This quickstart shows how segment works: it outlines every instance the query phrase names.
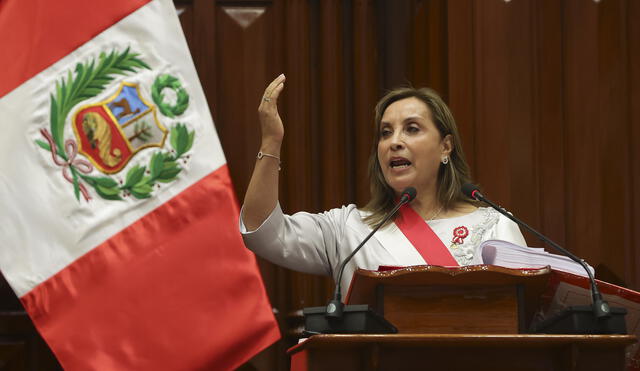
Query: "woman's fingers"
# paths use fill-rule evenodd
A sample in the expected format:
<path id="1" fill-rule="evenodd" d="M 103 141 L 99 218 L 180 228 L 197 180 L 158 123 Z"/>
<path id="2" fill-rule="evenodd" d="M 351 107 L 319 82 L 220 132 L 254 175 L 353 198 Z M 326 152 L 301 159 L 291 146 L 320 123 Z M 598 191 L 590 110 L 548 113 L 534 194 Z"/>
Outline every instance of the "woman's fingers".
<path id="1" fill-rule="evenodd" d="M 283 77 L 282 81 L 274 88 L 269 98 L 273 101 L 276 103 L 280 94 L 284 88 L 284 75 L 282 75 Z"/>
<path id="2" fill-rule="evenodd" d="M 284 82 L 286 78 L 284 74 L 281 74 L 272 81 L 265 90 L 259 106 L 258 110 L 260 114 L 277 114 L 277 100 L 280 94 L 284 88 Z"/>
<path id="3" fill-rule="evenodd" d="M 273 99 L 275 101 L 283 87 L 283 84 L 286 78 L 284 74 L 281 74 L 273 80 L 268 86 L 265 90 L 262 98 L 262 102 L 270 103 Z"/>
<path id="4" fill-rule="evenodd" d="M 284 129 L 281 118 L 278 113 L 277 100 L 284 87 L 285 76 L 282 74 L 272 81 L 265 90 L 258 109 L 259 116 L 261 124 L 263 139 L 268 138 L 278 138 L 280 141 L 284 134 Z"/>
<path id="5" fill-rule="evenodd" d="M 286 78 L 284 74 L 281 74 L 273 80 L 265 90 L 264 98 L 270 98 L 277 87 L 284 82 Z"/>

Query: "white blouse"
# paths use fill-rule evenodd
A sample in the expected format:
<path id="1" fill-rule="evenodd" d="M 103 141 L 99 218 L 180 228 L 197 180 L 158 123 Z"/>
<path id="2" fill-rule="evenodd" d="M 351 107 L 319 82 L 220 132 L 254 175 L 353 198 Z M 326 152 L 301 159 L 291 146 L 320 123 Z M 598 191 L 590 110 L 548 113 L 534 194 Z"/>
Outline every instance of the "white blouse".
<path id="1" fill-rule="evenodd" d="M 253 231 L 247 231 L 242 221 L 242 210 L 240 216 L 239 227 L 246 246 L 256 254 L 274 263 L 296 271 L 315 274 L 331 275 L 336 281 L 340 264 L 373 229 L 362 221 L 368 214 L 358 209 L 352 204 L 317 214 L 302 212 L 291 215 L 284 215 L 278 203 L 273 211 L 260 227 Z M 447 247 L 459 265 L 482 264 L 482 257 L 475 254 L 476 247 L 485 240 L 496 239 L 508 241 L 521 246 L 527 246 L 525 240 L 516 224 L 493 209 L 481 207 L 469 214 L 451 218 L 431 220 L 427 223 Z M 345 298 L 353 274 L 357 268 L 374 270 L 381 266 L 407 266 L 428 264 L 393 222 L 376 232 L 374 235 L 346 266 L 342 279 L 342 294 Z M 461 244 L 452 244 L 454 228 L 465 226 L 469 232 Z"/>

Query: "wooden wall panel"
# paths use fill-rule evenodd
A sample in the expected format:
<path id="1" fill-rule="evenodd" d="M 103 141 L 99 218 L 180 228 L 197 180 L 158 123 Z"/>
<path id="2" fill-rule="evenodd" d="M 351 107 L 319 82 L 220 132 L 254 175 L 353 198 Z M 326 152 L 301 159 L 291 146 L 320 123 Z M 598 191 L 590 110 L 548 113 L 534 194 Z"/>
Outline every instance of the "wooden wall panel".
<path id="1" fill-rule="evenodd" d="M 368 182 L 362 180 L 368 179 L 367 166 L 374 136 L 374 108 L 379 96 L 379 88 L 378 77 L 379 65 L 378 61 L 379 53 L 376 41 L 379 35 L 375 14 L 375 0 L 355 0 L 353 7 L 353 65 L 350 79 L 353 86 L 353 114 L 351 121 L 353 128 L 353 139 L 352 144 L 354 168 L 354 190 L 355 196 L 353 200 L 359 206 L 365 205 L 369 201 L 370 192 Z"/>
<path id="2" fill-rule="evenodd" d="M 598 5 L 590 2 L 570 2 L 565 2 L 565 48 L 564 52 L 565 62 L 565 99 L 566 113 L 565 120 L 567 153 L 566 151 L 567 169 L 566 177 L 569 181 L 567 199 L 567 245 L 577 254 L 584 254 L 591 241 L 598 241 L 602 230 L 601 224 L 596 221 L 601 213 L 601 189 L 603 180 L 597 176 L 601 161 L 600 135 L 598 117 L 598 59 L 597 47 L 598 31 L 597 27 Z M 584 212 L 585 207 L 581 205 L 589 205 L 588 212 Z"/>
<path id="3" fill-rule="evenodd" d="M 311 103 L 312 99 L 310 94 L 298 94 L 304 91 L 311 92 L 311 75 L 309 68 L 311 61 L 311 45 L 309 41 L 310 29 L 310 7 L 307 2 L 289 1 L 286 5 L 286 13 L 285 18 L 289 20 L 284 31 L 284 42 L 287 47 L 296 50 L 296 53 L 287 53 L 284 57 L 284 64 L 275 74 L 282 72 L 286 74 L 287 79 L 282 99 L 282 106 L 283 116 L 287 119 L 285 123 L 285 137 L 286 145 L 283 150 L 284 164 L 282 175 L 283 192 L 286 196 L 287 201 L 286 208 L 293 210 L 309 210 L 317 207 L 310 195 L 316 191 L 314 177 L 317 172 L 315 168 L 311 165 L 314 161 L 312 154 L 317 151 L 313 139 L 313 124 L 311 112 Z M 297 144 L 297 146 L 289 146 L 289 144 Z"/>
<path id="4" fill-rule="evenodd" d="M 638 7 L 625 0 L 586 1 L 508 1 L 448 2 L 449 88 L 452 106 L 464 136 L 472 135 L 472 145 L 466 147 L 477 180 L 486 187 L 487 193 L 535 227 L 596 265 L 604 278 L 638 287 L 637 270 L 625 261 L 630 257 L 637 263 L 637 247 L 631 233 L 639 227 L 632 205 L 637 153 L 632 118 L 633 107 L 634 71 L 632 47 L 639 31 L 629 21 Z M 533 237 L 527 236 L 530 243 L 540 245 Z"/>
<path id="5" fill-rule="evenodd" d="M 288 77 L 279 107 L 286 127 L 281 178 L 281 204 L 286 212 L 307 211 L 316 212 L 354 202 L 361 206 L 368 200 L 367 161 L 371 147 L 374 104 L 387 90 L 400 85 L 431 86 L 449 102 L 460 129 L 467 158 L 478 183 L 484 186 L 487 194 L 544 233 L 598 267 L 599 277 L 640 289 L 640 238 L 640 195 L 634 190 L 640 187 L 640 47 L 640 1 L 627 0 L 323 0 L 176 0 L 182 25 L 225 152 L 239 199 L 243 198 L 259 147 L 257 108 L 265 86 L 282 71 Z M 299 307 L 325 304 L 332 290 L 332 279 L 293 272 L 258 259 L 271 302 L 277 311 L 286 338 L 253 360 L 243 369 L 278 370 L 289 369 L 284 350 L 291 343 L 295 322 L 285 323 Z M 0 296 L 6 304 L 10 293 L 0 281 Z M 531 244 L 540 245 L 532 236 L 526 236 Z"/>
<path id="6" fill-rule="evenodd" d="M 520 218 L 538 226 L 540 221 L 537 204 L 539 204 L 539 165 L 537 161 L 538 139 L 538 113 L 541 109 L 536 100 L 537 81 L 539 77 L 536 65 L 531 62 L 536 60 L 537 48 L 534 30 L 534 12 L 532 12 L 535 0 L 519 1 L 507 4 L 507 68 L 506 72 L 508 77 L 507 123 L 509 154 L 509 172 L 504 176 L 498 176 L 497 180 L 505 183 L 509 186 L 507 199 L 512 210 L 517 210 Z M 532 235 L 525 233 L 525 238 L 537 246 L 543 245 Z M 496 153 L 493 161 L 500 158 L 500 154 Z M 486 144 L 491 147 L 491 142 Z"/>
<path id="7" fill-rule="evenodd" d="M 555 0 L 543 0 L 532 11 L 535 19 L 533 24 L 534 30 L 534 36 L 536 41 L 534 67 L 537 72 L 536 86 L 534 99 L 536 103 L 533 113 L 537 120 L 538 135 L 537 158 L 539 174 L 539 185 L 536 191 L 540 200 L 538 207 L 539 211 L 539 223 L 540 231 L 550 236 L 561 245 L 566 246 L 565 231 L 565 206 L 567 181 L 565 177 L 566 166 L 565 159 L 564 97 L 562 85 L 563 77 L 563 38 L 558 36 L 563 34 L 562 3 Z"/>
<path id="8" fill-rule="evenodd" d="M 214 109 L 218 111 L 217 129 L 222 142 L 230 143 L 244 150 L 227 150 L 225 153 L 239 197 L 242 197 L 247 186 L 255 160 L 255 154 L 260 149 L 259 125 L 256 119 L 256 111 L 266 85 L 272 78 L 268 62 L 270 61 L 273 48 L 268 8 L 264 6 L 240 6 L 222 5 L 216 12 L 216 33 L 215 46 L 218 52 L 217 75 L 218 81 L 217 90 L 222 93 L 218 95 Z M 229 107 L 234 109 L 222 109 L 222 107 Z"/>
<path id="9" fill-rule="evenodd" d="M 441 95 L 446 102 L 448 98 L 448 78 L 447 31 L 447 11 L 446 2 L 442 0 L 414 0 L 411 4 L 411 32 L 409 36 L 408 61 L 409 81 L 413 87 L 431 87 Z"/>
<path id="10" fill-rule="evenodd" d="M 474 2 L 475 27 L 474 31 L 475 53 L 475 74 L 476 78 L 475 91 L 476 97 L 475 128 L 475 152 L 466 154 L 477 158 L 475 179 L 484 189 L 488 196 L 499 200 L 507 208 L 511 208 L 510 195 L 510 180 L 509 176 L 511 159 L 503 156 L 510 151 L 509 92 L 509 51 L 507 47 L 508 25 L 507 11 L 510 4 L 496 1 Z"/>
<path id="11" fill-rule="evenodd" d="M 289 78 L 281 106 L 287 129 L 284 151 L 285 167 L 282 174 L 282 204 L 289 213 L 300 210 L 319 211 L 350 202 L 365 203 L 369 194 L 364 180 L 370 147 L 372 110 L 375 102 L 387 89 L 400 85 L 432 86 L 448 100 L 458 122 L 471 170 L 489 195 L 535 227 L 596 265 L 601 277 L 637 288 L 640 283 L 640 244 L 632 234 L 639 229 L 640 198 L 631 191 L 640 184 L 640 74 L 639 35 L 640 4 L 626 0 L 567 0 L 455 1 L 433 0 L 353 0 L 349 1 L 273 0 L 273 8 L 282 7 L 285 21 L 267 25 L 268 32 L 282 35 L 280 47 L 277 40 L 271 42 L 282 62 L 265 61 L 270 75 L 264 84 L 283 69 Z M 266 276 L 275 307 L 289 311 L 305 305 L 322 305 L 331 288 L 330 280 L 273 268 Z M 225 148 L 234 151 L 249 144 L 232 138 Z M 250 83 L 245 89 L 261 93 L 263 85 Z M 254 151 L 243 149 L 247 160 Z M 262 2 L 241 2 L 248 7 Z M 247 114 L 242 121 L 247 125 L 251 115 Z M 541 244 L 527 235 L 530 244 Z M 215 75 L 223 73 L 217 66 Z"/>
<path id="12" fill-rule="evenodd" d="M 475 130 L 476 94 L 475 64 L 476 46 L 474 39 L 475 22 L 473 0 L 462 0 L 458 1 L 447 2 L 447 33 L 448 87 L 449 105 L 458 126 L 463 148 L 473 176 L 477 171 L 475 154 L 476 150 Z"/>
<path id="13" fill-rule="evenodd" d="M 411 20 L 412 16 L 411 1 L 405 0 L 398 1 L 390 0 L 380 0 L 377 4 L 376 15 L 380 30 L 378 42 L 380 52 L 379 56 L 380 68 L 380 81 L 382 89 L 389 89 L 400 86 L 406 86 L 411 85 L 409 66 L 411 56 L 409 52 Z"/>
<path id="14" fill-rule="evenodd" d="M 318 194 L 319 174 L 316 166 L 318 162 L 316 154 L 320 144 L 313 140 L 317 121 L 311 117 L 312 99 L 311 94 L 298 94 L 303 91 L 312 91 L 312 83 L 309 68 L 311 63 L 310 22 L 311 11 L 309 2 L 289 1 L 285 7 L 285 18 L 289 20 L 285 25 L 284 44 L 298 52 L 286 53 L 284 57 L 285 62 L 283 71 L 287 77 L 281 106 L 285 120 L 285 144 L 283 150 L 283 160 L 281 200 L 283 208 L 289 212 L 303 210 L 319 210 L 318 200 L 313 195 Z M 312 302 L 317 295 L 325 297 L 325 282 L 311 275 L 282 271 L 283 285 L 280 289 L 285 292 L 286 300 L 278 304 L 280 309 L 285 311 L 285 315 Z"/>
<path id="15" fill-rule="evenodd" d="M 628 284 L 636 289 L 640 288 L 640 244 L 640 240 L 637 236 L 640 226 L 640 188 L 640 47 L 640 22 L 636 21 L 640 18 L 640 1 L 627 1 L 626 17 L 627 57 L 628 95 L 627 102 L 629 115 L 628 128 L 624 132 L 627 144 L 630 149 L 630 159 L 628 174 L 625 178 L 630 182 L 631 195 L 629 204 L 624 206 L 632 210 L 623 232 L 631 242 L 625 245 L 625 253 L 626 261 L 624 267 L 625 279 Z"/>
<path id="16" fill-rule="evenodd" d="M 215 47 L 215 40 L 216 34 L 215 25 L 215 2 L 208 0 L 194 0 L 189 2 L 185 2 L 193 7 L 193 12 L 187 12 L 181 16 L 180 20 L 183 24 L 183 28 L 188 27 L 191 31 L 186 33 L 186 36 L 192 36 L 187 40 L 196 67 L 201 84 L 205 92 L 214 121 L 217 122 L 217 109 L 216 105 L 218 92 L 217 85 L 217 62 L 218 51 Z M 191 22 L 187 27 L 185 22 Z"/>
<path id="17" fill-rule="evenodd" d="M 569 2 L 565 2 L 565 96 L 566 114 L 565 118 L 567 153 L 567 172 L 565 176 L 569 180 L 567 196 L 567 244 L 576 254 L 585 256 L 588 261 L 594 261 L 587 255 L 589 247 L 599 243 L 603 231 L 602 218 L 603 198 L 602 200 L 603 185 L 607 180 L 602 178 L 604 134 L 607 130 L 599 119 L 600 82 L 599 69 L 598 17 L 599 5 L 591 2 Z"/>
<path id="18" fill-rule="evenodd" d="M 346 32 L 343 21 L 343 2 L 339 0 L 325 0 L 320 2 L 318 58 L 320 80 L 319 85 L 319 135 L 318 139 L 321 149 L 320 163 L 308 164 L 315 170 L 320 172 L 323 186 L 321 191 L 322 197 L 321 201 L 323 206 L 330 205 L 339 206 L 348 201 L 348 192 L 346 180 L 349 167 L 347 159 L 347 141 L 349 128 L 346 124 L 345 67 L 344 35 Z"/>
<path id="19" fill-rule="evenodd" d="M 537 50 L 534 46 L 533 20 L 530 1 L 521 0 L 516 2 L 491 1 L 474 3 L 475 43 L 474 53 L 476 82 L 475 89 L 476 96 L 474 134 L 475 145 L 472 152 L 467 151 L 467 156 L 475 158 L 475 177 L 490 196 L 512 211 L 518 210 L 517 214 L 523 219 L 534 222 L 538 219 L 537 166 L 536 158 L 537 128 L 534 124 L 536 112 L 535 106 L 536 70 L 531 68 Z M 535 239 L 525 233 L 527 240 Z"/>
<path id="20" fill-rule="evenodd" d="M 602 186 L 599 197 L 602 204 L 600 217 L 602 229 L 596 244 L 591 243 L 591 249 L 588 253 L 593 256 L 592 261 L 598 261 L 609 270 L 617 270 L 625 265 L 625 250 L 632 241 L 632 235 L 625 233 L 625 227 L 633 210 L 629 208 L 631 191 L 629 179 L 630 149 L 628 141 L 620 139 L 629 128 L 628 106 L 627 63 L 626 7 L 626 2 L 616 1 L 605 1 L 598 5 L 598 72 L 599 80 L 596 89 L 598 93 L 598 124 L 595 129 L 601 145 L 599 172 L 596 176 L 602 180 Z M 601 247 L 608 245 L 618 247 L 614 249 Z M 612 234 L 608 231 L 618 231 Z"/>

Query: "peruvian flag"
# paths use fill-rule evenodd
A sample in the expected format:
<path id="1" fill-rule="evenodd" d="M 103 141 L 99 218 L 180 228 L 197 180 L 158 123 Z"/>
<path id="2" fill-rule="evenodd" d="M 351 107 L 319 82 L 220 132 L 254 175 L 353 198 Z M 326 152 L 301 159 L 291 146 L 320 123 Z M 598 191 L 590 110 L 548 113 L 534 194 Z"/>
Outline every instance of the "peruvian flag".
<path id="1" fill-rule="evenodd" d="M 0 269 L 65 370 L 232 370 L 278 339 L 279 332 L 253 255 L 244 248 L 238 229 L 238 210 L 223 152 L 172 2 L 168 0 L 67 0 L 0 0 L 0 8 L 0 174 Z"/>

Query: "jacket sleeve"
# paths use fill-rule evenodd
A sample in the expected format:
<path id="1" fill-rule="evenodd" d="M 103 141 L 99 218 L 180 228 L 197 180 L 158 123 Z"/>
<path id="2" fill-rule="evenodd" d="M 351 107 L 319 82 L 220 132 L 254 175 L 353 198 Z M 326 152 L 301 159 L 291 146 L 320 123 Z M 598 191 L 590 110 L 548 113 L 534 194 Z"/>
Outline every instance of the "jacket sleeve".
<path id="1" fill-rule="evenodd" d="M 246 247 L 258 255 L 275 264 L 297 271 L 314 274 L 331 275 L 334 269 L 340 262 L 338 247 L 341 241 L 348 212 L 348 208 L 345 207 L 318 214 L 300 212 L 290 216 L 283 213 L 279 202 L 266 220 L 255 231 L 247 231 L 242 222 L 242 210 L 240 216 L 240 228 Z"/>

